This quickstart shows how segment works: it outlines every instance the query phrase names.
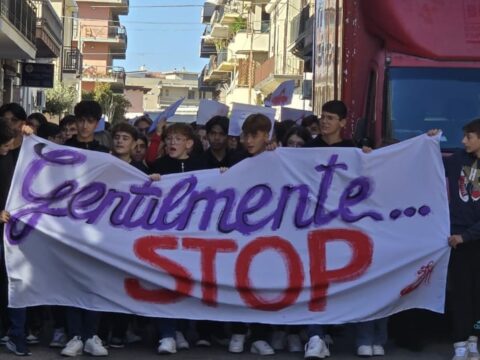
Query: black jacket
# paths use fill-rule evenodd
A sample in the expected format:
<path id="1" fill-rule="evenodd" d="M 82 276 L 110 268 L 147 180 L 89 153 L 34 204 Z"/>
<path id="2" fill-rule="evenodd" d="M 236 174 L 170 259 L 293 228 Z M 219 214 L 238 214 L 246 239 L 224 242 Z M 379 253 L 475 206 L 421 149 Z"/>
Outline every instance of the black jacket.
<path id="1" fill-rule="evenodd" d="M 151 168 L 151 173 L 157 173 L 161 175 L 186 172 L 207 169 L 204 159 L 200 156 L 190 156 L 189 158 L 182 160 L 172 158 L 167 155 L 160 158 L 155 161 Z"/>
<path id="2" fill-rule="evenodd" d="M 460 150 L 444 160 L 446 175 L 448 180 L 449 196 L 449 202 L 451 226 L 451 234 L 461 235 L 464 241 L 480 240 L 480 159 L 473 155 L 469 154 L 464 150 Z"/>
<path id="3" fill-rule="evenodd" d="M 109 153 L 110 151 L 108 148 L 100 144 L 98 141 L 94 140 L 90 142 L 81 142 L 77 140 L 76 136 L 75 136 L 65 142 L 65 145 L 73 147 L 82 149 Z"/>

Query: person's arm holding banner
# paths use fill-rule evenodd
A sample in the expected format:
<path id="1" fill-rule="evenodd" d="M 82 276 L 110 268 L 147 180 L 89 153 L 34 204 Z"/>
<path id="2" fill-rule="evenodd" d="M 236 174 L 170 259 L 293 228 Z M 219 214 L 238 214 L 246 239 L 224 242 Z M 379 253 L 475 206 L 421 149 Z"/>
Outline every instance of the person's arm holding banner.
<path id="1" fill-rule="evenodd" d="M 464 243 L 465 241 L 464 236 L 463 236 L 459 234 L 454 234 L 448 237 L 448 243 L 452 248 L 456 249 L 457 246 Z M 480 223 L 477 223 L 465 232 L 469 235 L 466 236 L 470 239 L 470 237 L 475 238 L 480 238 Z M 431 129 L 427 131 L 427 135 L 431 137 L 437 136 L 441 133 L 441 129 Z"/>
<path id="2" fill-rule="evenodd" d="M 5 210 L 2 210 L 0 213 L 0 223 L 8 223 L 10 219 L 10 215 L 11 216 L 9 212 Z"/>

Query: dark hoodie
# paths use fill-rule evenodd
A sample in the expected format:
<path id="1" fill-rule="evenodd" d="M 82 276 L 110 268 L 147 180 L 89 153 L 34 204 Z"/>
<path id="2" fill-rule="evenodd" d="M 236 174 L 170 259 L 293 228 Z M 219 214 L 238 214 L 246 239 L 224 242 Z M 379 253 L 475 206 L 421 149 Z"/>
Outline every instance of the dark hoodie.
<path id="1" fill-rule="evenodd" d="M 450 217 L 451 223 L 451 234 L 462 236 L 464 242 L 475 241 L 480 240 L 480 159 L 464 150 L 460 150 L 444 160 L 445 168 L 448 181 Z"/>
<path id="2" fill-rule="evenodd" d="M 106 147 L 100 144 L 98 141 L 94 140 L 90 142 L 82 142 L 78 141 L 76 136 L 75 136 L 65 142 L 65 145 L 73 147 L 82 149 L 95 151 L 109 153 L 110 150 Z"/>
<path id="3" fill-rule="evenodd" d="M 199 156 L 190 156 L 189 158 L 182 160 L 172 158 L 167 155 L 158 159 L 152 164 L 151 169 L 152 173 L 157 173 L 161 175 L 186 172 L 206 169 L 207 167 L 203 158 Z"/>

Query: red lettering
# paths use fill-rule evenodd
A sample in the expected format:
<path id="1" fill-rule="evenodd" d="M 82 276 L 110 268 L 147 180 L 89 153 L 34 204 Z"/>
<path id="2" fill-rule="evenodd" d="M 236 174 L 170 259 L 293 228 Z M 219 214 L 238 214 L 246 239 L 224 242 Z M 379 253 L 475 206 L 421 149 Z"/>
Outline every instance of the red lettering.
<path id="1" fill-rule="evenodd" d="M 357 230 L 339 229 L 330 229 L 328 230 L 318 230 L 309 233 L 308 240 L 310 263 L 310 272 L 312 292 L 309 308 L 310 311 L 324 311 L 326 307 L 326 300 L 328 287 L 331 283 L 352 280 L 361 276 L 371 265 L 373 253 L 373 244 L 370 238 L 365 234 Z M 334 241 L 339 241 L 347 243 L 352 251 L 352 256 L 350 262 L 344 267 L 338 269 L 326 270 L 326 243 Z"/>
<path id="2" fill-rule="evenodd" d="M 138 279 L 130 278 L 125 279 L 124 284 L 125 289 L 128 295 L 137 300 L 163 304 L 175 302 L 181 298 L 190 295 L 193 287 L 193 281 L 191 275 L 186 268 L 171 260 L 156 253 L 156 249 L 163 249 L 174 250 L 178 248 L 177 238 L 172 236 L 145 236 L 136 240 L 134 246 L 134 250 L 137 257 L 155 267 L 162 269 L 175 279 L 175 290 L 161 289 L 147 289 L 142 286 Z"/>
<path id="3" fill-rule="evenodd" d="M 234 240 L 209 239 L 185 238 L 183 240 L 183 249 L 196 250 L 200 251 L 201 255 L 202 285 L 202 301 L 206 304 L 212 306 L 217 306 L 217 294 L 216 271 L 215 267 L 216 261 L 216 256 L 219 252 L 223 253 L 234 252 L 239 248 Z"/>
<path id="4" fill-rule="evenodd" d="M 274 311 L 283 309 L 293 304 L 296 300 L 301 292 L 304 281 L 304 274 L 301 260 L 294 248 L 289 242 L 279 237 L 260 237 L 251 242 L 244 247 L 238 256 L 235 267 L 236 285 L 241 297 L 247 305 L 255 309 L 270 311 Z M 267 300 L 255 294 L 249 275 L 251 264 L 255 256 L 270 248 L 280 254 L 286 266 L 288 276 L 288 285 L 281 297 L 272 301 Z"/>

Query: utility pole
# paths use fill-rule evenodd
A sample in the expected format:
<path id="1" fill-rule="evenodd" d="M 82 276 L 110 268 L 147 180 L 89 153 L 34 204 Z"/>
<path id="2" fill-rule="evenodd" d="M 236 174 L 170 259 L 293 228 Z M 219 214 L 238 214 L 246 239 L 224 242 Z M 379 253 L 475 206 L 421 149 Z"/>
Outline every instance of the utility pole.
<path id="1" fill-rule="evenodd" d="M 250 40 L 249 62 L 249 67 L 248 65 L 249 73 L 249 80 L 248 103 L 251 104 L 252 102 L 252 91 L 254 75 L 253 72 L 253 37 L 254 33 L 253 28 L 254 24 L 253 19 L 253 5 L 251 5 L 249 11 L 248 21 Z"/>

